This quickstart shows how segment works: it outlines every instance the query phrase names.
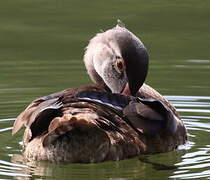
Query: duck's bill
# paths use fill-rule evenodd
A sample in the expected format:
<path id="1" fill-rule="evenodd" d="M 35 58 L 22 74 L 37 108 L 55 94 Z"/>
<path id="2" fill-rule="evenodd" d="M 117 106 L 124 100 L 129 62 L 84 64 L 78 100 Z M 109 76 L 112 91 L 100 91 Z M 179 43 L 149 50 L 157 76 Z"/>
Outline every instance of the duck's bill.
<path id="1" fill-rule="evenodd" d="M 125 87 L 122 91 L 121 94 L 127 95 L 131 95 L 131 92 L 128 84 L 127 83 Z"/>

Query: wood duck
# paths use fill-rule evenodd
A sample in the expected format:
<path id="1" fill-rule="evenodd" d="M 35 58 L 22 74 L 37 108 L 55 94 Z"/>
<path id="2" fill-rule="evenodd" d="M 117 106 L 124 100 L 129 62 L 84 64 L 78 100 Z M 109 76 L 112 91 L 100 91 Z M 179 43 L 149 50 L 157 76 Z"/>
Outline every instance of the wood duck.
<path id="1" fill-rule="evenodd" d="M 23 138 L 24 150 L 24 157 L 28 160 L 47 160 L 53 162 L 79 162 L 83 163 L 98 162 L 109 160 L 119 160 L 141 155 L 146 154 L 164 152 L 175 150 L 179 145 L 184 144 L 187 140 L 187 131 L 176 110 L 164 97 L 151 87 L 144 83 L 147 74 L 149 57 L 146 49 L 142 42 L 132 33 L 123 26 L 117 25 L 117 26 L 104 32 L 98 34 L 90 40 L 85 52 L 84 61 L 87 71 L 94 84 L 78 88 L 72 88 L 36 99 L 18 116 L 14 124 L 12 134 L 15 134 L 23 125 L 26 127 Z"/>

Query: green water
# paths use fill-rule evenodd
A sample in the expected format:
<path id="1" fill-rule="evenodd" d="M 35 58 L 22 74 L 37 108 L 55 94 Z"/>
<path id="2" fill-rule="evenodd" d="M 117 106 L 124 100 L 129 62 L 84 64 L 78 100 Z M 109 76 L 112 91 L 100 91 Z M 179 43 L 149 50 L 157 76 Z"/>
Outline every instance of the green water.
<path id="1" fill-rule="evenodd" d="M 176 0 L 172 1 L 160 0 L 142 1 L 108 0 L 104 1 L 56 0 L 8 0 L 0 2 L 0 179 L 125 179 L 171 179 L 200 178 L 210 178 L 210 155 L 210 145 L 208 135 L 210 131 L 210 45 L 210 0 Z M 89 39 L 102 29 L 104 30 L 114 27 L 118 18 L 125 23 L 127 28 L 139 37 L 145 43 L 150 55 L 150 69 L 146 82 L 166 96 L 177 108 L 188 129 L 190 143 L 179 151 L 154 155 L 145 158 L 154 164 L 143 162 L 138 158 L 117 162 L 108 162 L 96 164 L 72 164 L 58 165 L 42 162 L 33 164 L 23 163 L 20 159 L 21 149 L 20 142 L 23 131 L 13 138 L 11 134 L 11 129 L 14 119 L 29 102 L 37 97 L 71 87 L 79 87 L 90 83 L 82 61 L 85 47 L 88 43 Z M 162 164 L 166 165 L 165 169 Z"/>

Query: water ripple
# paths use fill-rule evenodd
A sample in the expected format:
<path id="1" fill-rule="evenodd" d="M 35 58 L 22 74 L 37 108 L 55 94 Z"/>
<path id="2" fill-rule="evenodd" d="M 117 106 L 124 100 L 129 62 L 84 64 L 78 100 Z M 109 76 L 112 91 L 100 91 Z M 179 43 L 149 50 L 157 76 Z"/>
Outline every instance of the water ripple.
<path id="1" fill-rule="evenodd" d="M 20 164 L 12 163 L 6 161 L 0 160 L 0 175 L 10 176 L 17 177 L 15 176 L 24 177 L 30 177 L 30 175 L 23 173 L 21 173 L 22 169 L 23 168 L 27 168 L 28 166 Z"/>
<path id="2" fill-rule="evenodd" d="M 174 171 L 170 178 L 181 179 L 191 179 L 210 178 L 210 147 L 209 143 L 208 134 L 210 131 L 210 96 L 167 96 L 168 99 L 172 101 L 175 106 L 176 106 L 178 111 L 183 115 L 181 116 L 188 130 L 192 136 L 189 138 L 196 143 L 187 153 L 182 156 L 182 161 L 177 163 L 174 165 L 178 166 L 178 170 Z"/>

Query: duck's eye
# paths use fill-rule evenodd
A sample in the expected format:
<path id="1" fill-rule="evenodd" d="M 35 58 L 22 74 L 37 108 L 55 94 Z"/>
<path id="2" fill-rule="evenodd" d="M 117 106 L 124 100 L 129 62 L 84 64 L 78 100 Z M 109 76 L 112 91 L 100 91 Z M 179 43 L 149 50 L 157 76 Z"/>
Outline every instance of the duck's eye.
<path id="1" fill-rule="evenodd" d="M 117 71 L 121 72 L 125 70 L 125 68 L 124 63 L 122 59 L 118 58 L 116 61 L 116 67 Z"/>

